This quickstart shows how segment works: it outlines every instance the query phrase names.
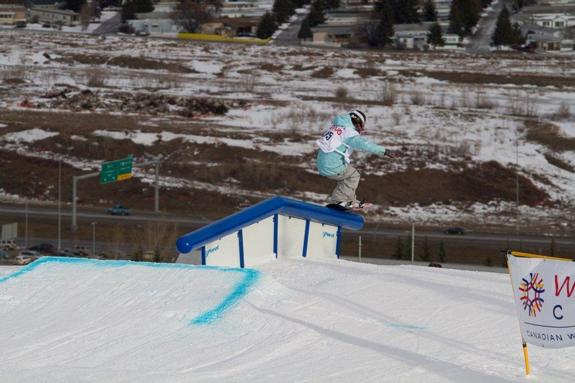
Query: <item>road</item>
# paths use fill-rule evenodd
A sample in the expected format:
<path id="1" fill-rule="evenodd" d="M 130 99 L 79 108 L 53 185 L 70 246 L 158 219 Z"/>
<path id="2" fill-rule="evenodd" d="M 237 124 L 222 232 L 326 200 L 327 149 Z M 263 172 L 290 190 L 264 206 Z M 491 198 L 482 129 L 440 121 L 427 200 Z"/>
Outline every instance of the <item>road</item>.
<path id="1" fill-rule="evenodd" d="M 309 12 L 309 5 L 307 8 L 301 11 L 294 14 L 297 18 L 289 24 L 287 28 L 279 33 L 277 37 L 273 40 L 272 45 L 284 46 L 295 45 L 299 45 L 300 42 L 297 36 L 301 27 L 301 24 Z"/>
<path id="2" fill-rule="evenodd" d="M 487 12 L 489 13 L 479 21 L 478 28 L 475 34 L 469 37 L 469 42 L 466 48 L 467 51 L 471 53 L 486 53 L 490 52 L 490 47 L 492 36 L 495 30 L 498 15 L 505 5 L 510 11 L 512 0 L 496 0 L 497 2 L 492 6 L 492 10 Z"/>
<path id="3" fill-rule="evenodd" d="M 111 18 L 105 21 L 96 29 L 92 32 L 93 34 L 100 35 L 112 33 L 117 33 L 120 25 L 121 25 L 121 12 L 119 12 Z"/>
<path id="4" fill-rule="evenodd" d="M 443 240 L 453 242 L 465 246 L 474 246 L 485 245 L 502 248 L 506 248 L 505 244 L 521 244 L 527 247 L 547 249 L 551 240 L 550 236 L 536 235 L 515 235 L 507 233 L 468 233 L 464 235 L 449 235 L 441 232 L 422 230 L 418 229 L 416 236 L 424 236 L 431 240 Z M 129 223 L 143 225 L 150 222 L 162 222 L 177 223 L 182 231 L 191 230 L 209 223 L 209 220 L 199 217 L 192 217 L 183 215 L 167 214 L 158 215 L 150 212 L 134 212 L 129 216 L 111 216 L 99 211 L 82 209 L 78 213 L 78 222 L 87 225 L 95 221 L 100 224 L 111 223 Z M 404 237 L 409 234 L 409 230 L 401 229 L 380 228 L 376 227 L 363 229 L 358 233 L 353 232 L 345 233 L 346 236 L 354 236 L 361 235 L 365 238 L 378 237 L 395 239 L 399 236 Z M 26 213 L 25 208 L 21 205 L 0 204 L 0 222 L 6 222 L 10 219 L 22 219 Z M 28 208 L 28 219 L 39 218 L 56 220 L 58 213 L 56 207 L 42 207 L 32 206 Z M 557 246 L 575 255 L 575 239 L 571 237 L 553 237 Z M 63 227 L 69 228 L 71 220 L 71 209 L 62 209 L 62 217 Z"/>

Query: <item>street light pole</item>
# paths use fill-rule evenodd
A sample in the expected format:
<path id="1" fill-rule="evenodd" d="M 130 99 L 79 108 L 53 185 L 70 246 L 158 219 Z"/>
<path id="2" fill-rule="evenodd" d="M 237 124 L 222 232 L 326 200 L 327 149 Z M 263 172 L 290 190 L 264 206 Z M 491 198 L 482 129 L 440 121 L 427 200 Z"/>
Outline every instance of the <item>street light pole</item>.
<path id="1" fill-rule="evenodd" d="M 92 256 L 95 257 L 96 255 L 95 245 L 96 231 L 96 226 L 97 222 L 92 222 Z"/>
<path id="2" fill-rule="evenodd" d="M 25 205 L 25 248 L 28 248 L 28 201 L 26 198 Z"/>
<path id="3" fill-rule="evenodd" d="M 57 249 L 61 251 L 61 181 L 62 169 L 62 165 L 61 156 L 59 159 L 58 184 L 58 234 Z"/>

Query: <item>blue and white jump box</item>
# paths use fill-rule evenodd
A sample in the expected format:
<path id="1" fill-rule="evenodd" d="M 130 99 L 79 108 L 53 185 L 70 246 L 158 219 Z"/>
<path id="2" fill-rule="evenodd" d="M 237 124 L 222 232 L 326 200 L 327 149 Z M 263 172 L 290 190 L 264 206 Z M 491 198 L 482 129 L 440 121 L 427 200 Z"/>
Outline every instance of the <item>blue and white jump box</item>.
<path id="1" fill-rule="evenodd" d="M 364 223 L 363 217 L 352 213 L 344 212 L 289 198 L 278 196 L 261 202 L 179 238 L 177 242 L 177 248 L 181 255 L 179 260 L 195 252 L 199 252 L 199 260 L 202 265 L 235 267 L 252 267 L 280 258 L 336 259 L 340 256 L 341 229 L 360 230 Z"/>

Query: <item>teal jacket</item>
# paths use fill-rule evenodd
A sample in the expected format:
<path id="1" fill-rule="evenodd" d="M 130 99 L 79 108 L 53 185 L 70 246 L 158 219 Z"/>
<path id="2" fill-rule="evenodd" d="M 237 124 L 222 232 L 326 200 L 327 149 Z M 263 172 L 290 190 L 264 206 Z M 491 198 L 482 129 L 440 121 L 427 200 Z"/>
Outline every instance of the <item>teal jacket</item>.
<path id="1" fill-rule="evenodd" d="M 354 126 L 348 113 L 336 116 L 332 121 L 332 128 L 324 133 L 323 139 L 333 137 L 328 133 L 335 128 L 339 128 L 341 144 L 337 148 L 337 150 L 327 152 L 320 148 L 317 157 L 317 168 L 321 176 L 332 176 L 342 174 L 346 169 L 348 165 L 348 159 L 354 149 L 355 150 L 384 156 L 385 152 L 385 148 L 372 142 L 372 141 L 359 135 Z"/>

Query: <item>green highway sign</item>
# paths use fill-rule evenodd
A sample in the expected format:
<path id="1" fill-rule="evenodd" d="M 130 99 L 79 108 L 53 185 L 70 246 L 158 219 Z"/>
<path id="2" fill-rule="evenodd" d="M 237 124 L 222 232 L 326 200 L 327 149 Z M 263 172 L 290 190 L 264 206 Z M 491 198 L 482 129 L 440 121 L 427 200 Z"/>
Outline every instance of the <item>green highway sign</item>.
<path id="1" fill-rule="evenodd" d="M 131 155 L 128 157 L 123 159 L 112 161 L 102 163 L 100 174 L 100 184 L 104 184 L 111 183 L 128 179 L 132 177 L 133 156 Z"/>

